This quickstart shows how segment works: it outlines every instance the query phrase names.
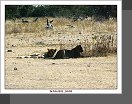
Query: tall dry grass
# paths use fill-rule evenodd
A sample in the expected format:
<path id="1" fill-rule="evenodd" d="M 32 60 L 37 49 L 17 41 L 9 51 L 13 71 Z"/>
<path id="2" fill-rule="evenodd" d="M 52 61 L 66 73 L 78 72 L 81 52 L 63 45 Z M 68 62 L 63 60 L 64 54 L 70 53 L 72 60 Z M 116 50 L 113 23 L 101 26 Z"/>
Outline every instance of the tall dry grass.
<path id="1" fill-rule="evenodd" d="M 24 37 L 28 36 L 29 34 L 33 34 L 36 40 L 36 45 L 41 45 L 43 46 L 48 44 L 53 45 L 57 45 L 62 49 L 70 49 L 74 47 L 78 44 L 80 44 L 83 46 L 84 50 L 83 55 L 86 56 L 104 56 L 108 54 L 106 53 L 116 53 L 117 47 L 117 22 L 115 19 L 105 20 L 100 22 L 93 19 L 89 20 L 86 19 L 82 21 L 80 20 L 73 22 L 72 23 L 72 19 L 62 18 L 63 17 L 57 18 L 52 18 L 48 17 L 49 20 L 54 20 L 53 23 L 54 28 L 52 29 L 47 29 L 45 28 L 46 24 L 46 18 L 39 18 L 37 22 L 32 22 L 33 18 L 27 18 L 28 21 L 29 19 L 29 23 L 22 23 L 21 20 L 16 20 L 16 22 L 9 20 L 6 21 L 5 29 L 6 35 L 14 34 L 19 35 L 24 34 Z M 38 36 L 40 38 L 46 37 L 45 38 L 45 39 L 37 41 Z"/>
<path id="2" fill-rule="evenodd" d="M 94 20 L 86 20 L 86 19 L 82 21 L 80 20 L 74 22 L 73 23 L 71 19 L 64 18 L 49 18 L 49 20 L 52 20 L 53 19 L 54 31 L 53 29 L 54 33 L 51 35 L 56 35 L 58 33 L 73 35 L 75 35 L 75 33 L 80 33 L 80 32 L 84 34 L 99 32 L 116 32 L 117 30 L 117 23 L 115 19 L 102 21 L 103 22 L 98 22 Z M 46 25 L 46 18 L 38 18 L 40 19 L 36 22 L 32 22 L 33 18 L 27 18 L 28 21 L 29 19 L 29 23 L 22 23 L 21 20 L 16 20 L 15 24 L 14 21 L 6 22 L 6 32 L 7 34 L 16 33 L 45 33 L 46 31 L 46 29 L 44 28 Z"/>

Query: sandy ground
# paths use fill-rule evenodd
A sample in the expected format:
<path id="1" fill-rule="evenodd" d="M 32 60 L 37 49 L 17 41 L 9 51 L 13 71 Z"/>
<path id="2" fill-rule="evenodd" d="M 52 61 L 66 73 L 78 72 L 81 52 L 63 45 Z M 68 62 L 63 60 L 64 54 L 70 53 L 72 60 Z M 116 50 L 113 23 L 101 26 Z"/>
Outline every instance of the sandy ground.
<path id="1" fill-rule="evenodd" d="M 46 51 L 47 47 L 44 47 L 34 44 L 44 40 L 42 40 L 43 38 L 38 37 L 38 38 L 33 35 L 13 34 L 8 34 L 10 35 L 6 35 L 5 60 L 5 88 L 8 89 L 47 89 L 56 88 L 63 89 L 61 88 L 76 89 L 116 89 L 117 87 L 117 71 L 118 73 L 117 66 L 117 57 L 116 55 L 112 55 L 105 57 L 90 57 L 74 59 L 55 59 L 57 60 L 49 59 L 38 59 L 26 58 L 20 59 L 16 58 L 17 56 L 26 55 L 33 54 L 31 53 L 37 52 L 42 53 Z M 9 49 L 13 50 L 11 51 L 13 52 L 8 52 Z"/>
<path id="2" fill-rule="evenodd" d="M 19 59 L 12 57 L 15 52 L 22 50 L 30 50 L 30 47 L 26 47 L 22 48 L 20 47 L 21 48 L 11 49 L 15 51 L 13 52 L 8 52 L 8 54 L 6 58 L 5 57 L 6 66 L 5 64 L 6 74 L 6 89 L 39 89 L 58 88 L 63 88 L 84 89 L 115 89 L 117 84 L 116 82 L 117 78 L 117 71 L 116 56 L 112 55 L 112 56 L 103 57 L 99 57 L 71 59 L 59 59 L 55 60 L 51 59 L 30 59 L 32 58 Z M 14 69 L 17 68 L 17 70 Z"/>

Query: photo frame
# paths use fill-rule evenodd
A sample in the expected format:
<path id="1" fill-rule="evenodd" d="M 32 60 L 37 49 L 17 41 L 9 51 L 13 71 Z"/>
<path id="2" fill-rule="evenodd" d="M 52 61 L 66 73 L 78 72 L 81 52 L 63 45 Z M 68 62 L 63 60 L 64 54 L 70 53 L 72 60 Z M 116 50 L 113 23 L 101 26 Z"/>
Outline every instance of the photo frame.
<path id="1" fill-rule="evenodd" d="M 121 94 L 122 92 L 122 66 L 121 68 L 122 54 L 121 48 L 122 42 L 122 35 L 121 31 L 122 29 L 121 20 L 122 22 L 121 13 L 121 9 L 122 9 L 121 5 L 121 1 L 86 1 L 55 1 L 57 2 L 49 1 L 16 1 L 18 2 L 12 1 L 10 2 L 6 1 L 2 1 L 1 4 L 1 93 L 10 94 L 45 94 Z M 117 5 L 117 40 L 117 65 L 118 69 L 117 78 L 117 88 L 115 89 L 75 89 L 69 88 L 63 89 L 65 88 L 61 88 L 55 89 L 57 88 L 41 89 L 6 89 L 5 86 L 6 81 L 5 80 L 5 42 L 6 44 L 5 39 L 5 5 L 43 5 L 41 4 L 46 5 Z"/>

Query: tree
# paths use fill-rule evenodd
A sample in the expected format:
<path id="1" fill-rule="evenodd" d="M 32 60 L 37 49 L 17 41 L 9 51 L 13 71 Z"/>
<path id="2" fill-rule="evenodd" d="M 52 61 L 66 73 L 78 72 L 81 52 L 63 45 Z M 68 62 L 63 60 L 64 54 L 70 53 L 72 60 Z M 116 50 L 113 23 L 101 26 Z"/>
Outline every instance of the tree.
<path id="1" fill-rule="evenodd" d="M 117 6 L 115 5 L 35 5 L 37 6 L 29 5 L 6 5 L 6 19 L 10 18 L 27 17 L 42 17 L 46 16 L 57 17 L 66 17 L 73 16 L 71 17 L 75 16 L 77 17 L 81 16 L 85 17 L 86 16 L 93 16 L 97 18 L 99 17 L 107 19 L 110 17 L 117 17 Z"/>

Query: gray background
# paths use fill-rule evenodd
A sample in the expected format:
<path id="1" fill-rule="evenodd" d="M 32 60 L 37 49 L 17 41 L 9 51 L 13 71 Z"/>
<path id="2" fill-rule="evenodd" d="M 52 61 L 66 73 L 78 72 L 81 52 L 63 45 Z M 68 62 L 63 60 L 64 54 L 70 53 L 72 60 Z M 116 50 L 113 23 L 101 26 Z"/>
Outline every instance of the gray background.
<path id="1" fill-rule="evenodd" d="M 131 82 L 130 80 L 132 79 L 131 76 L 132 71 L 131 66 L 131 62 L 132 62 L 131 58 L 131 54 L 132 52 L 131 47 L 130 47 L 132 43 L 131 38 L 132 37 L 131 33 L 132 28 L 131 24 L 132 14 L 132 6 L 131 0 L 123 0 L 123 7 L 122 20 L 123 18 L 122 24 L 123 28 L 122 33 L 122 55 L 123 53 L 122 60 L 122 65 L 123 89 L 123 94 L 109 95 L 110 94 L 103 95 L 105 94 L 87 95 L 50 95 L 29 95 L 31 94 L 23 95 L 4 95 L 0 96 L 0 103 L 2 104 L 9 104 L 9 100 L 10 102 L 10 104 L 44 104 L 48 103 L 49 104 L 53 103 L 57 104 L 61 103 L 60 104 L 70 103 L 74 104 L 85 104 L 83 103 L 92 104 L 128 104 L 132 102 L 131 98 L 132 94 L 131 88 L 132 88 Z M 1 103 L 1 102 L 5 101 L 3 102 L 5 103 Z"/>

